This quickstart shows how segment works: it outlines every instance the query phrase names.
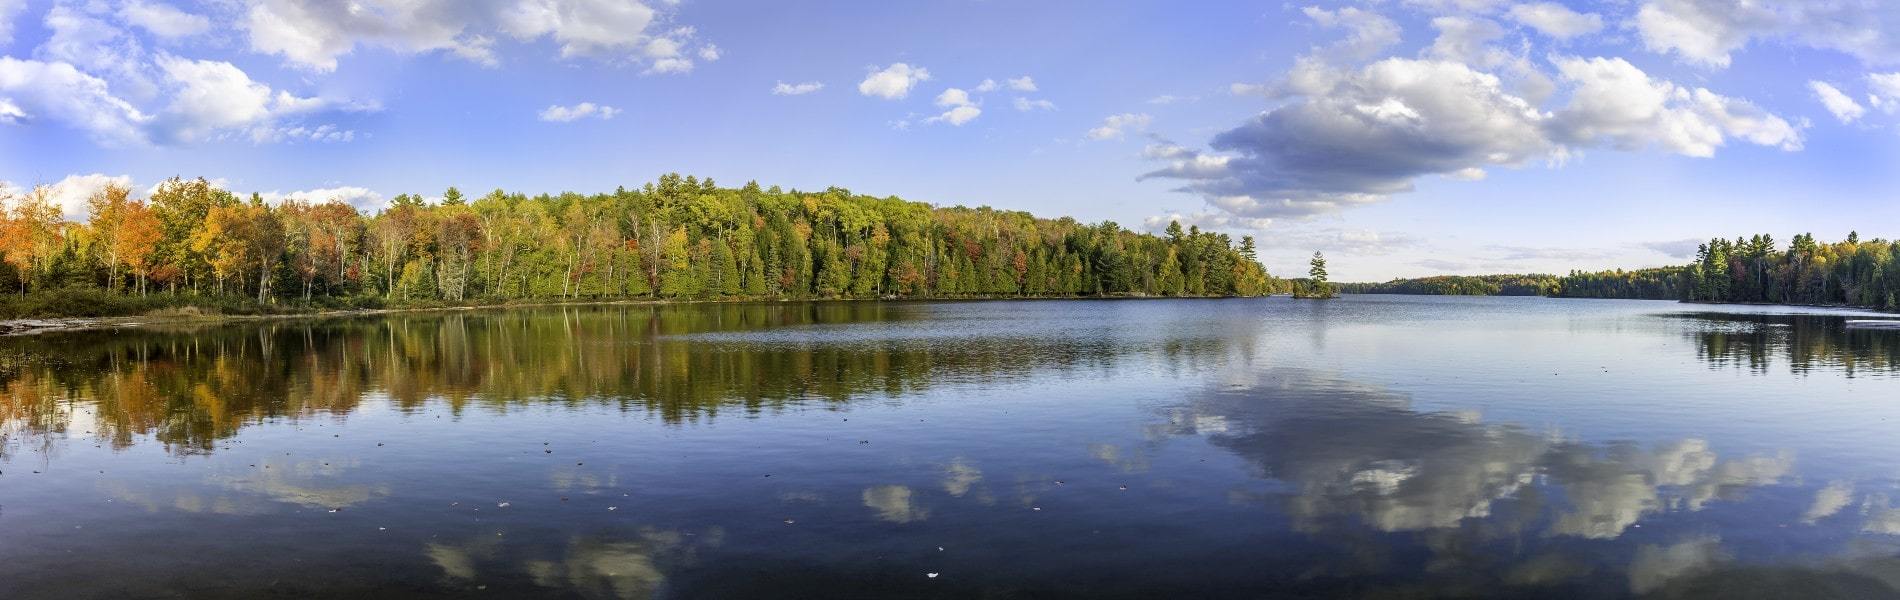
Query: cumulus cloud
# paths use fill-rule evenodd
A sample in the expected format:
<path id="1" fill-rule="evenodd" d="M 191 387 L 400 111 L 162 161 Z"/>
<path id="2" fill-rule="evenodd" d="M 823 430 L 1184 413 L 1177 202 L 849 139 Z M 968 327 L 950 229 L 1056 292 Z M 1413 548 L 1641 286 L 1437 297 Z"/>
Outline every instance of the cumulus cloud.
<path id="1" fill-rule="evenodd" d="M 805 82 L 793 84 L 788 84 L 779 80 L 770 92 L 774 95 L 802 95 L 816 92 L 821 90 L 825 85 L 820 82 Z"/>
<path id="2" fill-rule="evenodd" d="M 1594 34 L 1603 28 L 1603 21 L 1600 16 L 1592 13 L 1578 13 L 1563 5 L 1553 2 L 1540 2 L 1513 6 L 1508 15 L 1517 22 L 1550 37 L 1565 40 L 1584 35 Z"/>
<path id="3" fill-rule="evenodd" d="M 919 67 L 914 67 L 905 63 L 895 63 L 882 69 L 871 67 L 870 73 L 858 86 L 859 94 L 891 100 L 906 98 L 914 86 L 920 82 L 930 80 L 929 70 Z"/>
<path id="4" fill-rule="evenodd" d="M 256 142 L 296 139 L 282 133 L 303 127 L 330 141 L 348 141 L 354 132 L 337 132 L 335 127 L 284 121 L 326 110 L 374 110 L 369 106 L 299 96 L 256 82 L 235 65 L 224 61 L 184 59 L 164 52 L 148 53 L 137 35 L 103 19 L 113 13 L 160 36 L 188 34 L 200 18 L 151 2 L 131 2 L 112 13 L 101 7 L 77 8 L 63 4 L 52 7 L 44 17 L 49 36 L 34 50 L 35 60 L 0 58 L 0 123 L 55 122 L 88 132 L 98 142 L 105 145 L 177 144 L 247 133 Z M 165 105 L 142 109 L 159 101 Z"/>
<path id="5" fill-rule="evenodd" d="M 1038 91 L 1038 87 L 1030 76 L 1025 75 L 1017 78 L 1012 78 L 1007 80 L 1008 87 L 1012 90 L 1020 92 L 1034 92 Z"/>
<path id="6" fill-rule="evenodd" d="M 65 219 L 77 221 L 86 219 L 89 212 L 87 203 L 88 199 L 111 184 L 128 189 L 133 189 L 133 180 L 127 175 L 111 176 L 100 173 L 69 175 L 57 182 L 46 186 L 49 201 L 59 207 Z M 17 187 L 5 182 L 0 182 L 0 189 Z M 16 195 L 22 192 L 14 191 Z"/>
<path id="7" fill-rule="evenodd" d="M 1087 136 L 1093 140 L 1101 140 L 1122 139 L 1129 130 L 1139 131 L 1146 130 L 1152 121 L 1152 117 L 1144 113 L 1122 113 L 1106 117 L 1101 125 L 1088 131 Z"/>
<path id="8" fill-rule="evenodd" d="M 979 93 L 986 93 L 994 91 L 1000 88 L 1000 85 L 995 80 L 986 78 L 973 88 L 973 90 Z"/>
<path id="9" fill-rule="evenodd" d="M 980 108 L 974 104 L 966 91 L 958 88 L 948 88 L 937 97 L 935 104 L 947 110 L 939 115 L 929 118 L 926 122 L 947 122 L 955 126 L 960 126 L 978 117 L 981 113 Z"/>
<path id="10" fill-rule="evenodd" d="M 1637 12 L 1634 25 L 1646 48 L 1657 53 L 1673 54 L 1690 63 L 1717 68 L 1729 66 L 1732 53 L 1757 40 L 1770 40 L 1801 46 L 1840 51 L 1869 64 L 1893 64 L 1900 61 L 1900 13 L 1883 1 L 1845 2 L 1826 0 L 1805 0 L 1782 2 L 1759 2 L 1752 0 L 1648 0 Z"/>
<path id="11" fill-rule="evenodd" d="M 1621 58 L 1557 58 L 1555 62 L 1561 78 L 1574 86 L 1569 105 L 1557 110 L 1552 120 L 1552 132 L 1559 140 L 1578 145 L 1600 143 L 1623 149 L 1635 149 L 1654 145 L 1688 156 L 1709 157 L 1731 136 L 1757 144 L 1798 151 L 1803 143 L 1799 132 L 1785 120 L 1767 113 L 1746 101 L 1722 96 L 1703 88 L 1690 89 L 1653 78 Z"/>
<path id="12" fill-rule="evenodd" d="M 551 105 L 537 114 L 541 121 L 565 123 L 587 118 L 596 118 L 604 120 L 612 119 L 622 111 L 612 106 L 600 105 L 590 102 L 582 102 L 572 106 Z"/>
<path id="13" fill-rule="evenodd" d="M 199 140 L 215 130 L 242 127 L 268 121 L 275 111 L 291 112 L 309 110 L 311 100 L 285 94 L 274 97 L 271 88 L 251 80 L 247 74 L 230 63 L 210 60 L 194 60 L 164 55 L 159 57 L 157 65 L 174 89 L 173 99 L 163 114 L 163 121 L 159 133 L 171 140 L 187 142 Z"/>
<path id="14" fill-rule="evenodd" d="M 113 95 L 106 81 L 80 71 L 71 64 L 18 59 L 0 56 L 0 103 L 5 104 L 6 122 L 28 123 L 40 120 L 50 120 L 84 131 L 99 143 L 113 146 L 142 144 L 145 140 L 144 126 L 153 118 L 131 104 Z"/>
<path id="15" fill-rule="evenodd" d="M 184 12 L 168 4 L 135 0 L 122 6 L 117 13 L 120 18 L 127 23 L 145 30 L 158 37 L 165 39 L 175 39 L 199 35 L 209 30 L 211 25 L 210 20 L 206 16 Z"/>
<path id="16" fill-rule="evenodd" d="M 505 35 L 520 41 L 553 40 L 563 58 L 586 57 L 645 64 L 647 73 L 682 73 L 692 70 L 695 57 L 703 61 L 717 60 L 721 51 L 711 43 L 693 47 L 696 31 L 691 27 L 663 27 L 668 15 L 644 2 L 613 0 L 363 0 L 347 3 L 318 0 L 257 0 L 246 12 L 241 22 L 254 51 L 282 56 L 289 64 L 319 72 L 334 71 L 338 59 L 360 46 L 374 46 L 406 53 L 446 52 L 483 65 L 498 64 L 492 49 L 496 36 Z"/>
<path id="17" fill-rule="evenodd" d="M 1829 83 L 1810 80 L 1808 84 L 1816 99 L 1838 120 L 1843 123 L 1852 123 L 1865 114 L 1865 108 L 1853 99 Z"/>
<path id="18" fill-rule="evenodd" d="M 1182 180 L 1184 190 L 1198 193 L 1220 210 L 1248 217 L 1306 216 L 1377 201 L 1412 189 L 1417 178 L 1430 175 L 1477 180 L 1488 167 L 1515 167 L 1535 161 L 1559 162 L 1576 150 L 1599 145 L 1629 150 L 1654 147 L 1689 156 L 1710 156 L 1731 138 L 1792 151 L 1801 147 L 1801 136 L 1793 125 L 1747 102 L 1651 78 L 1622 59 L 1557 57 L 1553 61 L 1570 94 L 1566 104 L 1547 111 L 1508 91 L 1499 77 L 1456 61 L 1390 58 L 1350 71 L 1306 60 L 1276 90 L 1287 102 L 1211 139 L 1212 152 L 1179 148 L 1157 157 L 1165 165 L 1141 177 Z"/>

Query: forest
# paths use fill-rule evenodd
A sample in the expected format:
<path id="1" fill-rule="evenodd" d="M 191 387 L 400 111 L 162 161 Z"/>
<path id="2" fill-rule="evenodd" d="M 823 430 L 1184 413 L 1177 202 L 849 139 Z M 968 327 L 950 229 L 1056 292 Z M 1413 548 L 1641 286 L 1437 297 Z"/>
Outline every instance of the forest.
<path id="1" fill-rule="evenodd" d="M 1506 274 L 1502 275 L 1456 276 L 1436 276 L 1406 279 L 1396 279 L 1379 283 L 1344 283 L 1334 284 L 1342 293 L 1363 294 L 1454 295 L 1483 296 L 1531 296 L 1548 295 L 1558 282 L 1558 278 L 1550 275 L 1528 274 Z"/>
<path id="2" fill-rule="evenodd" d="M 450 187 L 436 201 L 404 193 L 373 215 L 338 201 L 269 203 L 256 193 L 245 199 L 202 179 L 169 179 L 138 200 L 126 188 L 108 187 L 90 197 L 84 222 L 67 221 L 44 185 L 18 197 L 0 199 L 0 291 L 0 316 L 131 314 L 174 305 L 255 311 L 607 299 L 775 299 L 1072 296 L 1255 296 L 1291 290 L 1289 282 L 1270 276 L 1257 260 L 1252 236 L 1239 239 L 1174 223 L 1160 236 L 1125 230 L 1113 222 L 1090 224 L 982 207 L 940 207 L 893 197 L 877 198 L 834 187 L 816 193 L 760 187 L 755 181 L 738 188 L 719 188 L 711 178 L 666 174 L 636 190 L 532 196 L 499 190 L 474 198 Z"/>

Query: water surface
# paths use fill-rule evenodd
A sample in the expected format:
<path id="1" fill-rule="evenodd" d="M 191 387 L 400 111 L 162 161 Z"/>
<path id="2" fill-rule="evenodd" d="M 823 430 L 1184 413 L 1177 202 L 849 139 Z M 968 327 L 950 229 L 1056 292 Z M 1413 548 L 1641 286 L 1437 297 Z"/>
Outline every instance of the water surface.
<path id="1" fill-rule="evenodd" d="M 1893 597 L 1900 581 L 1900 331 L 1845 330 L 1846 312 L 1590 300 L 1361 296 L 1320 303 L 1287 299 L 755 304 L 566 307 L 247 323 L 206 329 L 137 329 L 0 339 L 0 597 L 417 597 L 756 598 L 1025 597 Z"/>

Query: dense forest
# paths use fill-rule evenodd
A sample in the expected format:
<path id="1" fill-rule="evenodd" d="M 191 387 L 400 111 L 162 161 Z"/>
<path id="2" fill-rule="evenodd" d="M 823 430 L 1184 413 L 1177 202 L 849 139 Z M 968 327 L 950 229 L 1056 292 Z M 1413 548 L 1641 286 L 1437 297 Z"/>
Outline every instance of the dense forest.
<path id="1" fill-rule="evenodd" d="M 1696 262 L 1687 267 L 1685 298 L 1698 301 L 1843 305 L 1900 311 L 1900 244 L 1881 239 L 1861 240 L 1858 233 L 1850 233 L 1844 242 L 1818 243 L 1812 234 L 1796 235 L 1786 249 L 1780 249 L 1769 234 L 1732 240 L 1714 239 L 1699 247 Z"/>
<path id="2" fill-rule="evenodd" d="M 819 192 L 783 191 L 776 186 L 717 187 L 712 180 L 669 173 L 635 191 L 622 188 L 608 194 L 525 195 L 498 190 L 472 199 L 451 186 L 436 202 L 406 193 L 372 216 L 338 201 L 268 203 L 254 193 L 247 200 L 201 179 L 165 181 L 142 201 L 123 188 L 107 188 L 90 198 L 85 222 L 66 222 L 44 186 L 2 202 L 9 207 L 0 222 L 0 290 L 17 291 L 10 314 L 54 311 L 134 312 L 141 307 L 242 300 L 260 306 L 353 307 L 530 300 L 649 298 L 677 299 L 930 298 L 993 296 L 1252 296 L 1287 291 L 1291 284 L 1268 275 L 1254 254 L 1254 240 L 1171 225 L 1162 237 L 1126 230 L 1111 222 L 1088 224 L 989 208 L 939 207 L 917 202 L 860 195 L 836 187 Z"/>

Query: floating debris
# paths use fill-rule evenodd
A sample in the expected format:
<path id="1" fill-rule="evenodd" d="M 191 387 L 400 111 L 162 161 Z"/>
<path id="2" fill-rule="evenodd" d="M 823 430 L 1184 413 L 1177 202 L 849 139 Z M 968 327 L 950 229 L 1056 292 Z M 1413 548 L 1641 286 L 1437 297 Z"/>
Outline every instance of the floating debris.
<path id="1" fill-rule="evenodd" d="M 934 572 L 929 572 L 928 574 L 927 572 L 927 577 L 933 579 L 939 577 L 940 573 Z"/>
<path id="2" fill-rule="evenodd" d="M 503 501 L 498 503 L 497 506 L 499 508 L 506 508 L 512 505 L 510 502 Z"/>

